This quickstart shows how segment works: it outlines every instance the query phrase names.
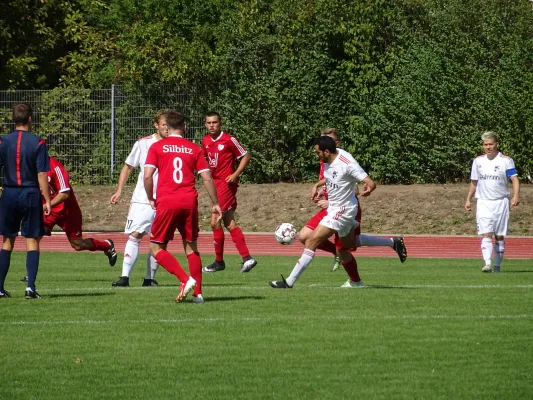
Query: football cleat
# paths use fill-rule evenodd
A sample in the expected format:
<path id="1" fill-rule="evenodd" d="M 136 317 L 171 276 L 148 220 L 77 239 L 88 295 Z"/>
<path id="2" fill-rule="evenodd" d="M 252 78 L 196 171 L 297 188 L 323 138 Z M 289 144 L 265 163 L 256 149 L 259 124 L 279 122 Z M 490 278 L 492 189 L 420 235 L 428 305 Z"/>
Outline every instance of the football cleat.
<path id="1" fill-rule="evenodd" d="M 482 268 L 482 272 L 492 272 L 492 270 L 491 265 L 486 265 Z"/>
<path id="2" fill-rule="evenodd" d="M 273 281 L 269 282 L 269 284 L 272 288 L 279 289 L 292 289 L 292 286 L 288 285 L 288 284 L 282 274 L 281 276 L 282 280 L 278 281 Z"/>
<path id="3" fill-rule="evenodd" d="M 349 280 L 342 285 L 341 288 L 363 288 L 365 287 L 362 281 L 355 282 L 349 279 Z"/>
<path id="4" fill-rule="evenodd" d="M 250 271 L 257 265 L 257 261 L 253 258 L 251 257 L 247 260 L 242 262 L 241 273 L 245 273 Z"/>
<path id="5" fill-rule="evenodd" d="M 28 277 L 26 276 L 20 279 L 21 284 L 22 283 L 27 283 L 28 281 Z"/>
<path id="6" fill-rule="evenodd" d="M 119 280 L 112 283 L 112 286 L 115 287 L 129 287 L 129 277 L 125 276 L 121 276 Z"/>
<path id="7" fill-rule="evenodd" d="M 196 282 L 191 276 L 186 283 L 181 283 L 180 288 L 180 292 L 179 292 L 177 297 L 176 298 L 176 302 L 179 303 L 183 301 L 190 292 L 196 285 Z"/>
<path id="8" fill-rule="evenodd" d="M 104 240 L 109 243 L 110 246 L 108 250 L 103 253 L 108 257 L 110 266 L 115 266 L 117 259 L 118 256 L 114 246 L 114 242 L 110 239 L 108 239 Z"/>
<path id="9" fill-rule="evenodd" d="M 500 266 L 494 266 L 492 272 L 495 273 L 499 273 L 500 271 Z"/>
<path id="10" fill-rule="evenodd" d="M 202 295 L 203 294 L 200 294 L 196 296 L 193 296 L 193 303 L 198 304 L 202 304 L 204 303 L 204 299 Z"/>
<path id="11" fill-rule="evenodd" d="M 2 291 L 0 291 L 0 299 L 5 298 L 7 298 L 11 297 L 10 293 L 8 291 L 4 290 Z"/>
<path id="12" fill-rule="evenodd" d="M 144 287 L 158 287 L 158 283 L 157 281 L 153 279 L 149 279 L 145 278 L 142 285 Z"/>
<path id="13" fill-rule="evenodd" d="M 334 261 L 332 263 L 331 268 L 331 272 L 338 270 L 341 264 L 340 256 L 336 255 L 334 257 Z"/>
<path id="14" fill-rule="evenodd" d="M 25 298 L 28 299 L 40 299 L 41 297 L 35 290 L 27 289 L 25 292 Z"/>
<path id="15" fill-rule="evenodd" d="M 202 271 L 207 273 L 211 273 L 221 271 L 225 269 L 226 268 L 225 263 L 224 261 L 219 261 L 221 262 L 215 260 L 212 264 L 209 265 L 202 268 Z"/>
<path id="16" fill-rule="evenodd" d="M 401 262 L 404 263 L 407 258 L 407 252 L 404 241 L 403 237 L 396 237 L 394 238 L 393 239 L 393 248 L 397 253 L 399 257 Z"/>

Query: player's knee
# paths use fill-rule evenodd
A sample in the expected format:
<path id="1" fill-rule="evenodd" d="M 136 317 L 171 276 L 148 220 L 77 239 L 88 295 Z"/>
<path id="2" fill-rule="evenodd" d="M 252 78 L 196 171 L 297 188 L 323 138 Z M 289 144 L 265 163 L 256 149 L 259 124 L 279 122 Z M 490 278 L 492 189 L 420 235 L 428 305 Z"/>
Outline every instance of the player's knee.
<path id="1" fill-rule="evenodd" d="M 76 242 L 70 242 L 72 248 L 76 251 L 82 251 L 83 249 L 83 248 L 80 243 Z"/>

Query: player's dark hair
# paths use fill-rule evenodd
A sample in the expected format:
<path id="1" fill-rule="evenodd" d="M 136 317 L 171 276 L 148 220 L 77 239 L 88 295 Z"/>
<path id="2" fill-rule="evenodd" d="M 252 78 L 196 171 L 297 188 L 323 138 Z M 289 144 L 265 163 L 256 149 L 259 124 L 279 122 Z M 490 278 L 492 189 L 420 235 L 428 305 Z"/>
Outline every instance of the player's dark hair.
<path id="1" fill-rule="evenodd" d="M 221 122 L 221 116 L 218 112 L 212 111 L 208 111 L 204 116 L 204 121 L 209 117 L 217 117 L 219 122 Z"/>
<path id="2" fill-rule="evenodd" d="M 331 137 L 327 136 L 320 136 L 316 139 L 315 143 L 318 147 L 320 151 L 324 151 L 327 150 L 332 154 L 336 154 L 337 152 L 336 144 L 334 140 Z"/>
<path id="3" fill-rule="evenodd" d="M 161 116 L 164 117 L 169 128 L 174 129 L 183 129 L 185 125 L 185 116 L 180 112 L 176 110 L 170 109 L 172 110 L 164 110 Z"/>
<path id="4" fill-rule="evenodd" d="M 12 114 L 15 125 L 27 125 L 29 122 L 30 117 L 32 117 L 33 113 L 32 108 L 28 104 L 22 103 L 21 104 L 17 104 L 13 106 L 13 112 Z"/>

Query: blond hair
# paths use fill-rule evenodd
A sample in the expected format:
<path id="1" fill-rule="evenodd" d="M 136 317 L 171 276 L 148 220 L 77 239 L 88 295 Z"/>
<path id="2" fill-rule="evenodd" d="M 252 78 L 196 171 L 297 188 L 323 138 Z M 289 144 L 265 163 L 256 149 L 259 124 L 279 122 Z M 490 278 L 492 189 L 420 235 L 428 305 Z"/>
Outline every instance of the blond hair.
<path id="1" fill-rule="evenodd" d="M 489 140 L 493 140 L 497 143 L 499 143 L 499 137 L 495 132 L 491 131 L 486 131 L 481 135 L 481 139 L 482 141 Z"/>
<path id="2" fill-rule="evenodd" d="M 321 132 L 321 136 L 328 136 L 335 140 L 335 141 L 339 141 L 338 134 L 338 132 L 336 128 L 324 128 Z"/>

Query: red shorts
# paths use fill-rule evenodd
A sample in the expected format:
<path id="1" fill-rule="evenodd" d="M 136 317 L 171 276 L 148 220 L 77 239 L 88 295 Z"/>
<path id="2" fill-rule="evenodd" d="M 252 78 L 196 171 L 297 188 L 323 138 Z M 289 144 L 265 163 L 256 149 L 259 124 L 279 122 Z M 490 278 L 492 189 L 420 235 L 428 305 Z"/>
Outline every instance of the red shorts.
<path id="1" fill-rule="evenodd" d="M 183 239 L 190 242 L 197 240 L 199 232 L 198 215 L 198 209 L 162 209 L 158 208 L 156 211 L 153 223 L 152 223 L 150 239 L 152 242 L 161 243 L 166 243 L 174 238 L 174 233 L 176 229 L 179 231 Z"/>
<path id="2" fill-rule="evenodd" d="M 321 210 L 317 212 L 314 216 L 309 219 L 305 226 L 306 227 L 312 230 L 316 229 L 320 222 L 327 214 L 327 209 L 321 209 Z"/>
<path id="3" fill-rule="evenodd" d="M 233 209 L 234 211 L 237 207 L 237 200 L 236 195 L 238 187 L 238 184 L 232 183 L 228 183 L 224 180 L 216 180 L 215 183 L 220 207 L 223 212 Z"/>
<path id="4" fill-rule="evenodd" d="M 83 235 L 82 230 L 82 214 L 78 204 L 77 203 L 70 203 L 67 209 L 65 204 L 64 207 L 61 211 L 57 212 L 52 211 L 51 215 L 44 215 L 44 223 L 46 235 L 51 235 L 51 231 L 56 224 L 64 231 L 69 239 L 75 239 L 82 238 Z"/>

